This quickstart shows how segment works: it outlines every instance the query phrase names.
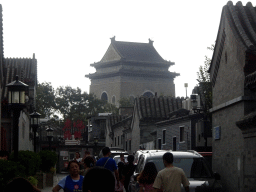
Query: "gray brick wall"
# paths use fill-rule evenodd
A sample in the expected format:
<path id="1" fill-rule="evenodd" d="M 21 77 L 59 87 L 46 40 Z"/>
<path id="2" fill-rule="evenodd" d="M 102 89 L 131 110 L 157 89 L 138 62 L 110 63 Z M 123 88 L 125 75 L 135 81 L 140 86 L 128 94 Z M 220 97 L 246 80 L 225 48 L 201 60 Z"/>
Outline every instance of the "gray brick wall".
<path id="1" fill-rule="evenodd" d="M 153 78 L 147 77 L 149 78 L 141 77 L 113 77 L 109 78 L 92 80 L 91 82 L 90 89 L 90 93 L 94 93 L 95 94 L 97 98 L 101 98 L 102 92 L 106 92 L 108 96 L 108 102 L 112 103 L 112 97 L 115 96 L 116 105 L 118 105 L 118 101 L 123 97 L 137 96 L 141 96 L 144 92 L 149 91 L 153 93 L 153 95 L 156 91 L 160 97 L 160 95 L 169 96 L 174 96 L 175 94 L 175 86 L 172 80 L 168 79 L 157 78 Z"/>
<path id="2" fill-rule="evenodd" d="M 21 114 L 19 120 L 19 150 L 26 150 L 33 151 L 33 147 L 32 138 L 30 134 L 31 132 L 32 134 L 30 127 L 30 120 L 26 114 L 27 113 L 21 112 Z"/>
<path id="3" fill-rule="evenodd" d="M 244 140 L 241 131 L 235 124 L 235 122 L 244 116 L 244 103 L 242 102 L 212 113 L 212 123 L 213 129 L 217 126 L 221 126 L 221 140 L 214 140 L 214 131 L 213 134 L 213 139 L 212 143 L 213 153 L 213 170 L 220 173 L 225 191 L 239 191 L 242 184 L 242 172 L 241 174 L 242 167 L 244 144 Z M 236 40 L 228 25 L 225 26 L 226 34 L 226 38 L 224 46 L 215 86 L 213 88 L 213 107 L 222 104 L 240 96 L 244 96 L 244 77 L 243 68 L 245 60 L 244 51 L 239 47 L 241 47 Z"/>
<path id="4" fill-rule="evenodd" d="M 123 148 L 125 149 L 124 144 L 125 144 L 122 134 L 123 136 L 123 129 L 125 129 L 121 126 L 117 128 L 116 128 L 112 131 L 114 131 L 114 137 L 112 146 L 114 147 L 118 147 Z M 119 143 L 118 141 L 119 138 Z"/>
<path id="5" fill-rule="evenodd" d="M 162 149 L 169 150 L 173 150 L 173 137 L 176 137 L 176 144 L 177 150 L 179 150 L 183 151 L 191 149 L 190 143 L 192 142 L 190 141 L 191 135 L 191 125 L 190 121 L 186 121 L 184 122 L 180 122 L 180 123 L 162 126 L 157 128 L 157 140 L 160 139 L 161 139 L 162 147 Z M 184 127 L 184 141 L 180 142 L 180 127 Z M 164 145 L 163 143 L 163 130 L 166 130 L 165 143 Z M 158 140 L 157 142 L 157 149 L 158 147 Z"/>
<path id="6" fill-rule="evenodd" d="M 139 120 L 138 115 L 135 115 L 133 119 L 132 130 L 131 136 L 132 140 L 130 141 L 132 141 L 131 146 L 131 150 L 128 152 L 133 153 L 135 151 L 139 150 L 140 140 L 140 124 Z"/>

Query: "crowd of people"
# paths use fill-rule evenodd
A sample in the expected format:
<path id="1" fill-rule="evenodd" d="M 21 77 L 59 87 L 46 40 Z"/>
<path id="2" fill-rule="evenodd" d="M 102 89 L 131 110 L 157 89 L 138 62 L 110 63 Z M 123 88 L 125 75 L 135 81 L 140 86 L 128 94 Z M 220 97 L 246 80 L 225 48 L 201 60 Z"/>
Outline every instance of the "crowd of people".
<path id="1" fill-rule="evenodd" d="M 69 162 L 68 167 L 69 175 L 60 180 L 58 184 L 53 187 L 52 191 L 57 192 L 62 189 L 66 192 L 97 192 L 101 191 L 108 192 L 129 192 L 129 187 L 130 179 L 136 169 L 136 165 L 134 165 L 134 155 L 128 155 L 126 162 L 122 153 L 120 156 L 120 161 L 116 164 L 115 160 L 110 157 L 111 153 L 109 146 L 102 149 L 103 157 L 96 161 L 96 159 L 86 150 L 85 155 L 82 159 L 79 152 L 76 153 L 76 157 L 71 161 Z M 140 187 L 139 192 L 157 192 L 161 191 L 166 192 L 177 192 L 181 191 L 181 184 L 183 184 L 186 192 L 189 192 L 189 182 L 183 170 L 174 166 L 173 165 L 173 154 L 167 151 L 163 156 L 163 162 L 166 168 L 158 172 L 154 163 L 152 162 L 147 162 L 142 171 L 137 177 L 137 181 Z M 18 187 L 21 189 L 23 185 L 25 189 L 29 189 L 25 191 L 39 192 L 40 190 L 34 187 L 26 180 L 22 178 L 16 178 L 8 184 L 8 191 L 18 191 L 16 190 L 9 190 L 13 187 Z"/>

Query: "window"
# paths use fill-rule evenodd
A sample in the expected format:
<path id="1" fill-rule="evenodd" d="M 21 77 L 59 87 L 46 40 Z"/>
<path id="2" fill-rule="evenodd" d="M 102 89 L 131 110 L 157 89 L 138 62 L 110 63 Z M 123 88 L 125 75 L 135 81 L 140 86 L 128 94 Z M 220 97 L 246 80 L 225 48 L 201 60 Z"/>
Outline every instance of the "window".
<path id="1" fill-rule="evenodd" d="M 119 145 L 119 135 L 118 137 L 118 147 Z"/>
<path id="2" fill-rule="evenodd" d="M 183 126 L 181 127 L 180 128 L 180 142 L 184 142 L 185 141 L 184 138 L 184 126 Z"/>
<path id="3" fill-rule="evenodd" d="M 143 96 L 146 97 L 153 97 L 154 95 L 150 92 L 148 91 L 144 93 Z"/>
<path id="4" fill-rule="evenodd" d="M 103 92 L 101 96 L 101 100 L 108 101 L 108 97 L 106 92 Z"/>
<path id="5" fill-rule="evenodd" d="M 161 149 L 161 139 L 159 137 L 158 142 L 158 149 L 162 150 Z"/>
<path id="6" fill-rule="evenodd" d="M 115 147 L 116 145 L 116 136 L 115 138 Z"/>
<path id="7" fill-rule="evenodd" d="M 176 151 L 177 150 L 176 143 L 176 137 L 173 137 L 173 151 Z"/>
<path id="8" fill-rule="evenodd" d="M 162 130 L 163 134 L 162 133 L 163 140 L 163 144 L 166 144 L 166 130 Z"/>
<path id="9" fill-rule="evenodd" d="M 131 150 L 131 140 L 129 140 L 129 150 Z"/>
<path id="10" fill-rule="evenodd" d="M 128 144 L 126 140 L 126 152 L 128 149 Z"/>

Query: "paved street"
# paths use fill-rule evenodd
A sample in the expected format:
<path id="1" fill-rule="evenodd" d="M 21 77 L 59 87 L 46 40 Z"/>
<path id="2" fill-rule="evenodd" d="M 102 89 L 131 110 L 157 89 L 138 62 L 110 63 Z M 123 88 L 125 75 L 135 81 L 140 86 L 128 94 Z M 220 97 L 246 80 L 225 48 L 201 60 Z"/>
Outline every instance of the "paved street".
<path id="1" fill-rule="evenodd" d="M 68 175 L 69 174 L 64 173 L 66 174 L 56 174 L 56 176 L 54 176 L 54 186 L 58 184 L 59 180 L 60 180 L 64 177 Z M 43 189 L 41 189 L 41 192 L 51 192 L 53 187 L 46 187 Z M 63 192 L 63 190 L 60 190 L 60 192 Z"/>

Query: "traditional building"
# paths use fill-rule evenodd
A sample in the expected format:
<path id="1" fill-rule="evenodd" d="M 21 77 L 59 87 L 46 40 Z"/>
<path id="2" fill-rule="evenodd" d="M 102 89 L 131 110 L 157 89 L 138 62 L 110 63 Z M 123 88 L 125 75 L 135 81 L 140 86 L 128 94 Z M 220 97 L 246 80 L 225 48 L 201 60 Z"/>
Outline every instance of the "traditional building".
<path id="1" fill-rule="evenodd" d="M 158 96 L 150 97 L 146 97 L 142 96 L 140 97 L 136 97 L 135 99 L 133 111 L 123 118 L 124 117 L 109 117 L 110 123 L 107 123 L 106 136 L 106 146 L 121 147 L 125 148 L 130 154 L 140 149 L 157 149 L 157 128 L 155 124 L 160 121 L 168 120 L 170 117 L 170 112 L 176 111 L 182 107 L 182 102 L 183 98 L 161 97 L 163 96 L 157 97 Z M 113 119 L 115 120 L 113 123 Z"/>
<path id="2" fill-rule="evenodd" d="M 135 97 L 143 95 L 146 96 L 154 96 L 156 91 L 159 95 L 171 96 L 175 96 L 175 91 L 174 78 L 180 74 L 167 71 L 171 65 L 175 64 L 165 60 L 161 57 L 153 46 L 153 42 L 149 38 L 149 43 L 140 43 L 116 41 L 114 37 L 112 37 L 110 45 L 102 59 L 98 62 L 90 65 L 96 69 L 96 73 L 84 75 L 91 80 L 90 93 L 94 93 L 97 97 L 119 106 L 118 101 L 122 98 L 129 98 L 133 101 Z"/>
<path id="3" fill-rule="evenodd" d="M 211 64 L 209 71 L 212 84 L 213 98 L 212 116 L 213 138 L 212 146 L 213 148 L 213 170 L 219 172 L 225 188 L 224 191 L 239 191 L 244 192 L 251 191 L 255 191 L 256 177 L 256 115 L 255 111 L 256 107 L 256 44 L 256 7 L 253 7 L 251 3 L 247 3 L 244 7 L 240 1 L 234 5 L 230 0 L 223 8 L 216 42 Z"/>
<path id="4" fill-rule="evenodd" d="M 33 54 L 33 58 L 4 58 L 3 33 L 3 27 L 2 20 L 3 22 L 2 13 L 2 7 L 0 4 L 0 88 L 1 110 L 0 114 L 1 116 L 0 120 L 1 126 L 0 132 L 1 146 L 1 150 L 5 150 L 11 152 L 13 149 L 12 143 L 13 139 L 12 135 L 13 127 L 11 111 L 8 107 L 8 101 L 7 103 L 8 94 L 6 85 L 14 81 L 16 76 L 19 76 L 19 80 L 30 86 L 26 93 L 26 107 L 20 112 L 19 123 L 19 150 L 33 150 L 33 136 L 32 131 L 30 127 L 30 118 L 29 114 L 33 112 L 35 104 L 35 98 L 37 82 L 37 61 L 35 58 L 35 54 Z"/>

